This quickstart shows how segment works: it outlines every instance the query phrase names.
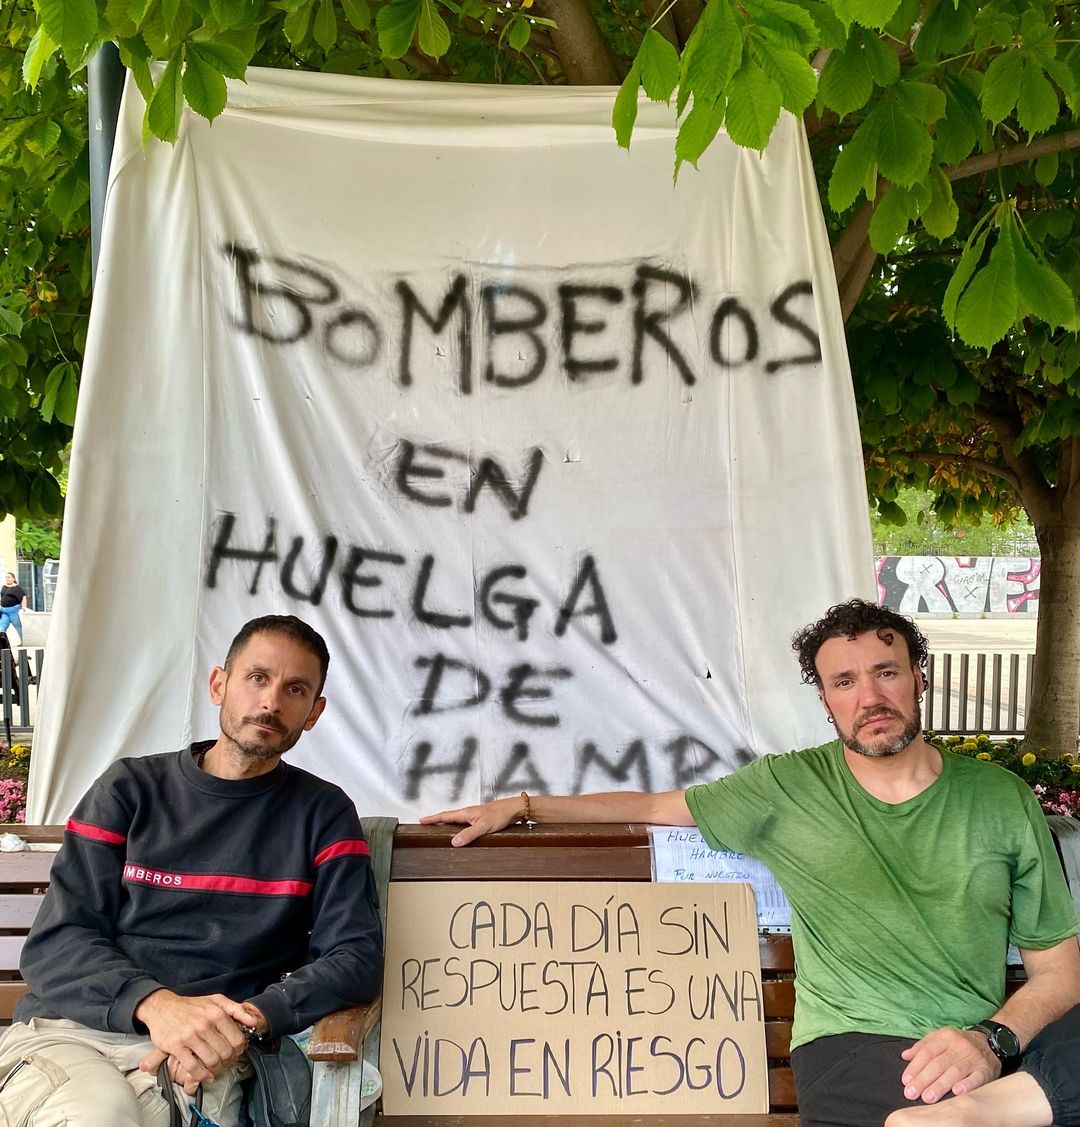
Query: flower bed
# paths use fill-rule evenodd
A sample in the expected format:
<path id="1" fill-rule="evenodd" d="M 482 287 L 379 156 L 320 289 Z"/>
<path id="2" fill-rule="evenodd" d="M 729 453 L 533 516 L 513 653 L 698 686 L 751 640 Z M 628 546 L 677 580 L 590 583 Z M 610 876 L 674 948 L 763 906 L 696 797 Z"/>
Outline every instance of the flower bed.
<path id="1" fill-rule="evenodd" d="M 29 769 L 30 749 L 23 744 L 13 744 L 9 749 L 0 740 L 0 822 L 23 822 L 25 818 L 25 809 L 27 778 Z"/>
<path id="2" fill-rule="evenodd" d="M 1074 756 L 1055 758 L 1043 758 L 1023 751 L 1020 740 L 1016 738 L 994 741 L 984 734 L 974 736 L 954 736 L 932 737 L 935 742 L 955 752 L 981 760 L 994 762 L 1016 774 L 1032 787 L 1045 813 L 1080 818 L 1080 764 Z"/>

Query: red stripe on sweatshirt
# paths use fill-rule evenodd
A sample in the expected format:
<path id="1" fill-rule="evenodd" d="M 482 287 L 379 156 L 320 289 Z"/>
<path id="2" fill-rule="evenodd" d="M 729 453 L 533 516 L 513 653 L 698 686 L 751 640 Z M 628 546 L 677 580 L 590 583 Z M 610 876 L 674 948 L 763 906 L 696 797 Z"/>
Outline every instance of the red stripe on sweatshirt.
<path id="1" fill-rule="evenodd" d="M 350 855 L 370 855 L 370 850 L 367 842 L 361 839 L 344 839 L 329 846 L 317 854 L 313 863 L 317 867 L 325 862 L 341 856 Z"/>
<path id="2" fill-rule="evenodd" d="M 66 824 L 66 830 L 88 838 L 109 844 L 120 845 L 126 843 L 126 837 L 119 833 L 91 824 L 69 818 Z"/>
<path id="3" fill-rule="evenodd" d="M 271 896 L 304 896 L 310 893 L 313 887 L 311 882 L 296 880 L 267 880 L 233 875 L 172 872 L 147 868 L 133 863 L 124 865 L 123 876 L 124 881 L 182 890 L 224 892 Z"/>

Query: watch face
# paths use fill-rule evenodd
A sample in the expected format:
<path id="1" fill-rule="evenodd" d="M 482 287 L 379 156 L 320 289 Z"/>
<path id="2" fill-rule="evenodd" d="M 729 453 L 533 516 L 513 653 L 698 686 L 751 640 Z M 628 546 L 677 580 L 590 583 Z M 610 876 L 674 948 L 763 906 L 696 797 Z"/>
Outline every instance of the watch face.
<path id="1" fill-rule="evenodd" d="M 991 1037 L 991 1044 L 997 1050 L 999 1055 L 1009 1058 L 1017 1057 L 1020 1053 L 1020 1047 L 1017 1035 L 1009 1027 L 999 1024 L 995 1024 L 993 1033 Z"/>
<path id="2" fill-rule="evenodd" d="M 1018 1037 L 1010 1028 L 1002 1024 L 988 1020 L 980 1023 L 978 1027 L 986 1034 L 991 1049 L 1003 1062 L 1020 1056 L 1020 1047 Z"/>

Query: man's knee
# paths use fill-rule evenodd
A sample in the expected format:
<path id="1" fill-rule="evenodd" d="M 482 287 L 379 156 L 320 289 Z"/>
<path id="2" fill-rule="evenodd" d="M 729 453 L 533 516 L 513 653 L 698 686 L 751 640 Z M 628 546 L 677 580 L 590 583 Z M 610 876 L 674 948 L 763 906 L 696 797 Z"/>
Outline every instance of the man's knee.
<path id="1" fill-rule="evenodd" d="M 0 1127 L 13 1127 L 17 1124 L 31 1123 L 36 1127 L 100 1127 L 105 1123 L 119 1127 L 144 1127 L 136 1094 L 118 1069 L 103 1059 L 61 1063 L 43 1052 L 35 1052 L 19 1059 L 8 1071 L 0 1100 Z"/>

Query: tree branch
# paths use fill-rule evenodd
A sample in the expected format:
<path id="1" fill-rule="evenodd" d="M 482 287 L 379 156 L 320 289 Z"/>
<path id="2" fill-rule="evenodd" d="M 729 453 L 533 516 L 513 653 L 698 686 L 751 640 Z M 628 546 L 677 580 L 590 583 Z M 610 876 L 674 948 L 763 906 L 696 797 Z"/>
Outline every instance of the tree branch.
<path id="1" fill-rule="evenodd" d="M 943 466 L 960 462 L 965 467 L 979 470 L 1003 480 L 1019 494 L 1020 490 L 1020 481 L 1011 470 L 959 452 L 914 452 L 906 451 L 904 455 L 912 460 L 935 466 Z"/>
<path id="2" fill-rule="evenodd" d="M 1080 128 L 1042 137 L 1035 141 L 1010 146 L 1000 150 L 971 157 L 957 165 L 942 170 L 951 182 L 1004 166 L 1021 163 L 1054 153 L 1059 153 L 1080 147 Z"/>
<path id="3" fill-rule="evenodd" d="M 607 45 L 584 0 L 538 0 L 537 7 L 542 16 L 553 20 L 558 27 L 551 29 L 551 39 L 559 58 L 567 82 L 572 85 L 618 85 L 620 80 L 608 51 Z"/>
<path id="4" fill-rule="evenodd" d="M 1030 448 L 1017 454 L 1014 447 L 1023 425 L 1018 411 L 1012 410 L 1004 395 L 992 393 L 984 390 L 974 408 L 975 415 L 992 428 L 1001 446 L 1003 458 L 1016 479 L 1014 487 L 1033 524 L 1045 523 L 1055 505 L 1053 490 L 1042 473 Z"/>

